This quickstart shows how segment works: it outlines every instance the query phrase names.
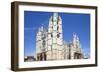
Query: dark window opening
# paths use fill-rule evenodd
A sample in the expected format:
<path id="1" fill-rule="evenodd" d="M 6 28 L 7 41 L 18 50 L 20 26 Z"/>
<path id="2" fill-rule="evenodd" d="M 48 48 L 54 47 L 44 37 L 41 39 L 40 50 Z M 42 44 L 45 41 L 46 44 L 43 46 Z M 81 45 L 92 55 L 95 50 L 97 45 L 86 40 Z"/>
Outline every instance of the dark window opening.
<path id="1" fill-rule="evenodd" d="M 59 26 L 57 26 L 57 31 L 59 28 Z"/>
<path id="2" fill-rule="evenodd" d="M 52 28 L 53 30 L 53 25 Z"/>
<path id="3" fill-rule="evenodd" d="M 43 47 L 45 47 L 45 43 L 46 44 L 44 39 L 42 45 L 43 43 Z"/>
<path id="4" fill-rule="evenodd" d="M 59 18 L 57 18 L 57 25 L 59 22 Z"/>
<path id="5" fill-rule="evenodd" d="M 44 60 L 46 60 L 46 53 L 44 53 Z"/>
<path id="6" fill-rule="evenodd" d="M 79 53 L 74 53 L 74 59 L 81 59 L 82 57 L 83 56 Z"/>
<path id="7" fill-rule="evenodd" d="M 53 37 L 52 33 L 51 32 L 51 37 Z"/>
<path id="8" fill-rule="evenodd" d="M 43 57 L 42 56 L 42 52 L 40 55 L 40 61 L 41 61 Z"/>
<path id="9" fill-rule="evenodd" d="M 61 37 L 59 36 L 61 35 L 57 34 L 57 38 Z"/>

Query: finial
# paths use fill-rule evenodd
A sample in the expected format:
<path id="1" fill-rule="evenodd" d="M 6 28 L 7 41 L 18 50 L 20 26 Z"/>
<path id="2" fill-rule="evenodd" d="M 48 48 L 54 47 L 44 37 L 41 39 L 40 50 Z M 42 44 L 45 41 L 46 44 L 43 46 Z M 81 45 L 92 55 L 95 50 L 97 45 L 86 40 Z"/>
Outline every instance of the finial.
<path id="1" fill-rule="evenodd" d="M 73 34 L 73 38 L 76 38 L 77 37 L 75 31 Z"/>
<path id="2" fill-rule="evenodd" d="M 53 15 L 54 17 L 58 17 L 58 13 L 56 12 L 54 12 Z"/>

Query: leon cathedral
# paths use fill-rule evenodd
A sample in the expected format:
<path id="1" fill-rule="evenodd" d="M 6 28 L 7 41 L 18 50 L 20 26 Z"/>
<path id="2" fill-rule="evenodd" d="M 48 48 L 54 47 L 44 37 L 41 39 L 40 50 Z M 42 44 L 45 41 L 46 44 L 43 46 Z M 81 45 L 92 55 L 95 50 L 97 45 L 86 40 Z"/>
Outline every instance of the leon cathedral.
<path id="1" fill-rule="evenodd" d="M 84 58 L 82 50 L 80 43 L 79 37 L 78 37 L 74 32 L 72 41 L 68 43 L 69 42 L 64 41 L 63 37 L 62 20 L 60 16 L 59 17 L 58 13 L 52 13 L 54 14 L 50 17 L 49 22 L 48 29 L 44 28 L 43 26 L 39 27 L 38 31 L 36 35 L 36 60 L 38 61 L 53 60 L 57 60 L 72 59 L 82 59 Z"/>

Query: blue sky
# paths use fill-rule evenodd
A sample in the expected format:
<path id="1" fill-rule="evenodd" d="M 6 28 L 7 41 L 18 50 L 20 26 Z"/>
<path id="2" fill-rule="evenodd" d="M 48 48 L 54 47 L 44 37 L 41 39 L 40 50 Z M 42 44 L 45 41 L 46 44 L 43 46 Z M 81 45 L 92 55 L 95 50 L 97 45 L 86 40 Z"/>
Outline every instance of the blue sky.
<path id="1" fill-rule="evenodd" d="M 80 39 L 80 42 L 82 46 L 83 52 L 88 55 L 89 55 L 90 51 L 90 14 L 86 14 L 72 13 L 59 13 L 59 15 L 60 15 L 62 19 L 63 35 L 63 39 L 67 42 L 68 42 L 72 41 L 73 35 L 73 33 L 76 33 Z M 40 12 L 28 11 L 24 11 L 24 50 L 25 48 L 24 53 L 25 56 L 30 56 L 35 54 L 36 50 L 36 33 L 39 27 L 42 25 L 46 28 L 48 27 L 49 19 L 53 14 L 53 12 Z"/>

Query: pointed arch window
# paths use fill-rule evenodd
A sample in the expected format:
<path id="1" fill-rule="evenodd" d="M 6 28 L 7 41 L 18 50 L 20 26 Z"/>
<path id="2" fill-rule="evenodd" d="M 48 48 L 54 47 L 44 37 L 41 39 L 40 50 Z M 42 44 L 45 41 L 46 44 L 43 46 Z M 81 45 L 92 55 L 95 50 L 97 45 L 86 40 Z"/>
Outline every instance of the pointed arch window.
<path id="1" fill-rule="evenodd" d="M 51 37 L 53 37 L 53 34 L 51 32 Z"/>
<path id="2" fill-rule="evenodd" d="M 57 31 L 59 28 L 59 26 L 57 26 Z"/>
<path id="3" fill-rule="evenodd" d="M 61 35 L 57 34 L 57 38 L 61 37 L 59 36 Z"/>

